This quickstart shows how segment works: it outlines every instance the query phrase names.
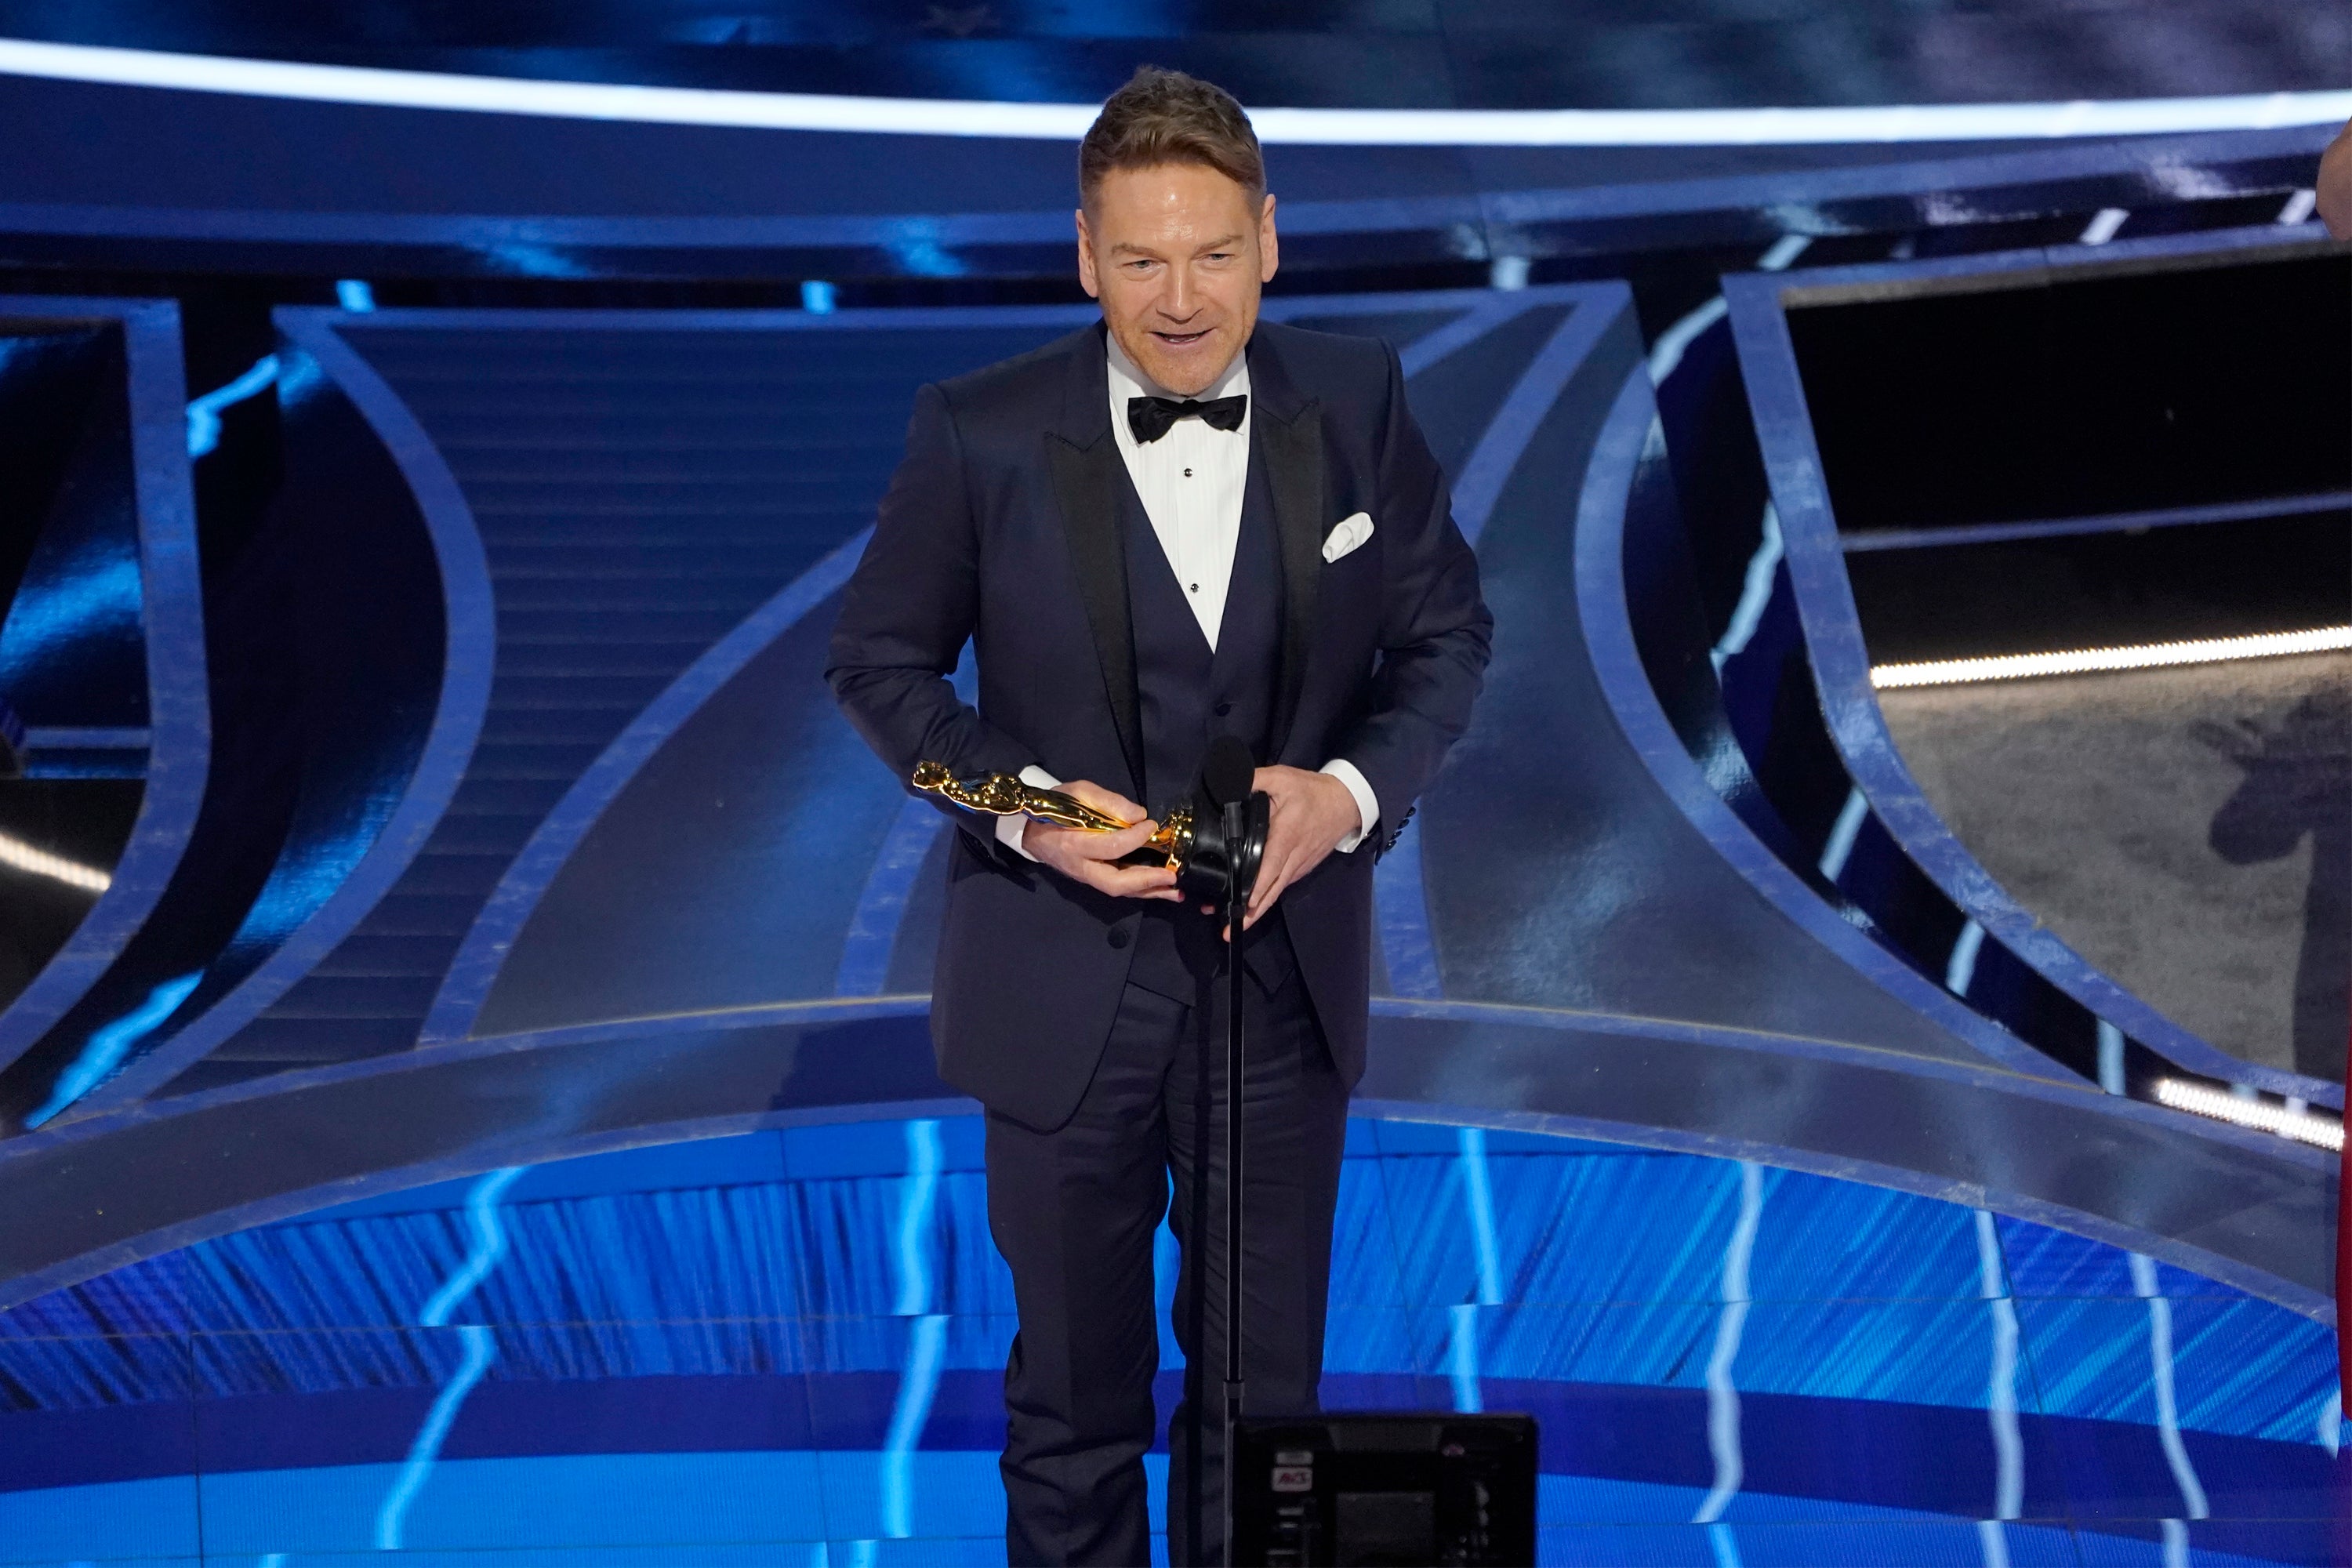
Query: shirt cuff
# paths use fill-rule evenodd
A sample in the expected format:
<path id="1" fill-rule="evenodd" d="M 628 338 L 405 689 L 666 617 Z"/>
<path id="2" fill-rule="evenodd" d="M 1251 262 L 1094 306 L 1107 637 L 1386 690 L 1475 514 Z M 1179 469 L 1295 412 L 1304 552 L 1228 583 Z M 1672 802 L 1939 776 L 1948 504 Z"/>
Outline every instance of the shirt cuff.
<path id="1" fill-rule="evenodd" d="M 997 817 L 995 826 L 998 840 L 1024 858 L 1034 861 L 1036 858 L 1025 849 L 1024 839 L 1030 818 L 1022 814 Z M 1024 783 L 1039 789 L 1057 788 L 1061 781 L 1034 764 L 1023 768 L 1019 775 Z"/>
<path id="2" fill-rule="evenodd" d="M 1358 805 L 1360 826 L 1358 831 L 1342 839 L 1335 847 L 1340 852 L 1351 852 L 1376 830 L 1380 820 L 1379 803 L 1370 784 L 1354 764 L 1343 758 L 1335 758 L 1327 763 L 1319 771 L 1339 780 L 1347 788 Z"/>

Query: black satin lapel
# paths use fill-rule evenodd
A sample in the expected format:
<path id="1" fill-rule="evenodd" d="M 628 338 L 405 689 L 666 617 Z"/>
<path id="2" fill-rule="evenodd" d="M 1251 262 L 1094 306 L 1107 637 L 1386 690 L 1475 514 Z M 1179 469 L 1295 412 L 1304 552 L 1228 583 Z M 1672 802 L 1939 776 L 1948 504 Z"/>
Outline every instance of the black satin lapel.
<path id="1" fill-rule="evenodd" d="M 1140 792 L 1143 770 L 1135 658 L 1121 526 L 1122 462 L 1117 447 L 1107 432 L 1089 446 L 1081 447 L 1058 434 L 1045 437 L 1055 492 L 1119 742 L 1130 774 L 1129 792 Z"/>
<path id="2" fill-rule="evenodd" d="M 1290 421 L 1270 416 L 1253 422 L 1259 450 L 1265 462 L 1283 569 L 1284 614 L 1278 695 L 1268 762 L 1282 757 L 1297 709 L 1311 650 L 1320 577 L 1325 475 L 1319 404 L 1309 400 Z"/>

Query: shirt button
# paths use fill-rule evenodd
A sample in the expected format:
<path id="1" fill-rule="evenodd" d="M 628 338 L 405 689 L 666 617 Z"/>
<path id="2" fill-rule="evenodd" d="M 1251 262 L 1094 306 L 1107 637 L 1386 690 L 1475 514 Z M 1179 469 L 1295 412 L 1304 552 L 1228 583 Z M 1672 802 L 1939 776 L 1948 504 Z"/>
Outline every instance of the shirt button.
<path id="1" fill-rule="evenodd" d="M 1186 468 L 1181 470 L 1182 476 L 1188 478 L 1192 477 L 1192 469 L 1190 468 Z"/>
<path id="2" fill-rule="evenodd" d="M 1197 594 L 1200 590 L 1200 585 L 1196 583 L 1188 585 L 1189 591 Z"/>

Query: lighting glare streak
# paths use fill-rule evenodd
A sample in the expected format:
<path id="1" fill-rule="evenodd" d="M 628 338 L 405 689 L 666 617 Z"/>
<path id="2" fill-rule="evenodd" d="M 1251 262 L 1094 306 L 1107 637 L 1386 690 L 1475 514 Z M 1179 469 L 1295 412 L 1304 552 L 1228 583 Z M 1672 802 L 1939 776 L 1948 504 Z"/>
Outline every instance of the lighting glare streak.
<path id="1" fill-rule="evenodd" d="M 1819 863 L 1819 870 L 1824 879 L 1834 884 L 1843 873 L 1868 812 L 1867 801 L 1859 786 L 1853 786 L 1828 838 Z"/>
<path id="2" fill-rule="evenodd" d="M 2305 1142 L 2332 1152 L 2342 1152 L 2346 1131 L 2340 1122 L 2306 1113 L 2299 1114 L 2280 1106 L 2175 1079 L 2162 1079 L 2155 1085 L 2158 1103 Z"/>
<path id="3" fill-rule="evenodd" d="M 378 1511 L 374 1543 L 379 1550 L 393 1551 L 402 1548 L 405 1512 L 428 1479 L 446 1436 L 467 1396 L 485 1374 L 497 1355 L 494 1331 L 486 1325 L 462 1325 L 457 1329 L 464 1354 L 459 1367 L 439 1393 L 415 1440 L 398 1478 Z M 505 1190 L 529 1167 L 519 1166 L 492 1171 L 478 1181 L 467 1195 L 467 1210 L 474 1241 L 467 1258 L 426 1302 L 418 1315 L 421 1328 L 446 1327 L 449 1315 L 476 1289 L 506 1253 L 508 1241 L 496 1207 Z"/>
<path id="4" fill-rule="evenodd" d="M 1452 1306 L 1448 1363 L 1456 1411 L 1475 1414 L 1484 1409 L 1477 1341 L 1479 1307 L 1497 1305 L 1504 1301 L 1497 1240 L 1486 1156 L 1486 1133 L 1481 1127 L 1456 1128 L 1458 1157 L 1476 1266 L 1475 1300 Z"/>
<path id="5" fill-rule="evenodd" d="M 2021 1517 L 2023 1463 L 2016 1387 L 2020 1329 L 2015 1305 L 2007 1288 L 1995 1219 L 1990 1212 L 1979 1209 L 1975 1215 L 1980 1277 L 1980 1294 L 1991 1315 L 1993 1341 L 1987 1410 L 1996 1455 L 1996 1490 L 1994 1517 L 1989 1541 L 2000 1542 L 2001 1559 L 2006 1562 L 2006 1544 L 1996 1522 Z"/>
<path id="6" fill-rule="evenodd" d="M 931 1292 L 928 1244 L 941 1160 L 939 1122 L 935 1120 L 919 1119 L 906 1125 L 909 1172 L 897 1238 L 897 1253 L 899 1268 L 898 1288 L 894 1316 L 919 1316 L 929 1310 Z"/>
<path id="7" fill-rule="evenodd" d="M 1448 1367 L 1456 1412 L 1473 1414 L 1484 1411 L 1477 1343 L 1478 1306 L 1471 1302 L 1451 1306 Z"/>
<path id="8" fill-rule="evenodd" d="M 2296 631 L 2101 648 L 1875 666 L 1871 672 L 1872 685 L 1879 690 L 2055 675 L 2159 668 L 2352 649 L 2352 625 Z"/>
<path id="9" fill-rule="evenodd" d="M 279 372 L 279 361 L 274 353 L 261 357 L 247 371 L 228 384 L 192 400 L 186 406 L 188 455 L 192 458 L 205 457 L 216 448 L 222 430 L 220 414 L 223 409 L 257 395 L 274 384 Z"/>
<path id="10" fill-rule="evenodd" d="M 2339 1453 L 2343 1421 L 2342 1395 L 2340 1387 L 2331 1391 L 2322 1407 L 2316 1425 L 2316 1441 L 2334 1458 Z"/>
<path id="11" fill-rule="evenodd" d="M 1477 1305 L 1501 1305 L 1505 1299 L 1500 1281 L 1499 1251 L 1486 1159 L 1486 1135 L 1484 1128 L 1465 1127 L 1457 1129 L 1457 1141 L 1478 1271 Z"/>
<path id="12" fill-rule="evenodd" d="M 94 1031 L 78 1057 L 58 1077 L 47 1101 L 26 1117 L 25 1126 L 28 1131 L 44 1125 L 107 1079 L 122 1061 L 133 1046 L 164 1023 L 195 988 L 202 977 L 201 971 L 169 981 L 156 987 L 139 1007 Z"/>
<path id="13" fill-rule="evenodd" d="M 1775 504 L 1767 500 L 1763 510 L 1759 542 L 1747 565 L 1741 596 L 1719 642 L 1710 652 L 1711 661 L 1719 677 L 1730 658 L 1746 650 L 1769 605 L 1779 567 L 1784 553 L 1783 539 Z"/>
<path id="14" fill-rule="evenodd" d="M 915 1320 L 909 1338 L 908 1359 L 885 1442 L 882 1483 L 882 1524 L 885 1538 L 907 1539 L 912 1536 L 913 1479 L 911 1471 L 914 1453 L 930 1413 L 943 1358 L 947 1315 L 933 1312 Z"/>
<path id="15" fill-rule="evenodd" d="M 2147 1303 L 2152 1390 L 2157 1406 L 2158 1436 L 2189 1519 L 2202 1520 L 2210 1516 L 2208 1497 L 2184 1446 L 2180 1432 L 2175 1385 L 2171 1303 L 2159 1293 L 2155 1263 L 2144 1255 L 2134 1253 L 2127 1258 L 2135 1292 Z M 2185 1548 L 2185 1529 L 2180 1530 L 2180 1539 Z M 2174 1531 L 2167 1530 L 2168 1546 Z"/>
<path id="16" fill-rule="evenodd" d="M 1739 1397 L 1732 1373 L 1750 1306 L 1749 1268 L 1760 1219 L 1763 1170 L 1756 1162 L 1739 1161 L 1740 1199 L 1738 1219 L 1726 1250 L 1721 1279 L 1722 1313 L 1705 1379 L 1708 1401 L 1708 1440 L 1715 1468 L 1714 1483 L 1692 1521 L 1712 1525 L 1718 1521 L 1744 1482 Z"/>
<path id="17" fill-rule="evenodd" d="M 1648 364 L 1653 385 L 1662 385 L 1679 365 L 1691 342 L 1708 328 L 1727 315 L 1727 302 L 1722 295 L 1716 295 L 1684 316 L 1661 333 L 1649 356 Z"/>
<path id="18" fill-rule="evenodd" d="M 2311 218 L 2315 208 L 2315 190 L 2307 188 L 2294 190 L 2291 195 L 2274 221 L 2281 226 L 2299 226 Z"/>
<path id="19" fill-rule="evenodd" d="M 40 849 L 13 837 L 0 833 L 0 865 L 33 875 L 46 877 L 79 889 L 104 893 L 110 886 L 110 873 L 75 862 Z"/>
<path id="20" fill-rule="evenodd" d="M 2125 1093 L 2125 1037 L 2120 1027 L 2102 1018 L 2097 1025 L 2097 1051 L 2098 1080 L 2104 1092 L 2119 1095 Z"/>
<path id="21" fill-rule="evenodd" d="M 2126 209 L 2108 207 L 2096 212 L 2077 242 L 2086 246 L 2104 245 L 2113 239 L 2130 215 Z"/>
<path id="22" fill-rule="evenodd" d="M 1966 998 L 1985 937 L 1984 928 L 1971 918 L 1966 921 L 1956 941 L 1948 963 L 1946 985 L 1955 995 Z"/>
<path id="23" fill-rule="evenodd" d="M 913 1318 L 906 1368 L 902 1375 L 882 1456 L 881 1492 L 883 1533 L 888 1539 L 907 1539 L 912 1535 L 912 1458 L 934 1402 L 944 1351 L 947 1315 L 930 1310 L 933 1285 L 929 1256 L 932 1215 L 942 1160 L 938 1121 L 919 1118 L 906 1124 L 909 1166 L 898 1234 L 898 1289 L 894 1315 Z"/>
<path id="24" fill-rule="evenodd" d="M 1097 113 L 1097 105 L 877 98 L 525 79 L 181 54 L 17 39 L 0 40 L 0 74 L 292 100 L 625 121 L 807 131 L 995 137 L 1077 142 Z M 2333 125 L 2352 118 L 2352 89 L 2219 96 L 2009 103 L 1697 110 L 1437 110 L 1258 109 L 1251 116 L 1260 141 L 1270 143 L 1348 145 L 1769 145 L 2057 139 Z"/>

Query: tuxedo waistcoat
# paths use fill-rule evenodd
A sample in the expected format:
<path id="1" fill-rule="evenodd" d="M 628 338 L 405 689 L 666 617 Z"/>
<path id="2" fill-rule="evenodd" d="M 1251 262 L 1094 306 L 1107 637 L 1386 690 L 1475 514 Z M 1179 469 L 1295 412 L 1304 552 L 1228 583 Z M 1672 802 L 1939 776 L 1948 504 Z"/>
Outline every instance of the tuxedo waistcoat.
<path id="1" fill-rule="evenodd" d="M 1192 796 L 1209 742 L 1215 734 L 1234 734 L 1262 760 L 1270 752 L 1281 647 L 1282 569 L 1268 489 L 1255 463 L 1247 479 L 1232 572 L 1213 654 L 1132 485 L 1123 488 L 1122 527 L 1144 772 L 1141 799 L 1155 814 Z M 1190 1005 L 1196 1000 L 1199 980 L 1216 969 L 1222 950 L 1214 921 L 1189 905 L 1150 903 L 1137 933 L 1130 983 Z M 1272 990 L 1293 964 L 1279 916 L 1262 921 L 1244 939 L 1245 956 L 1255 979 Z"/>

